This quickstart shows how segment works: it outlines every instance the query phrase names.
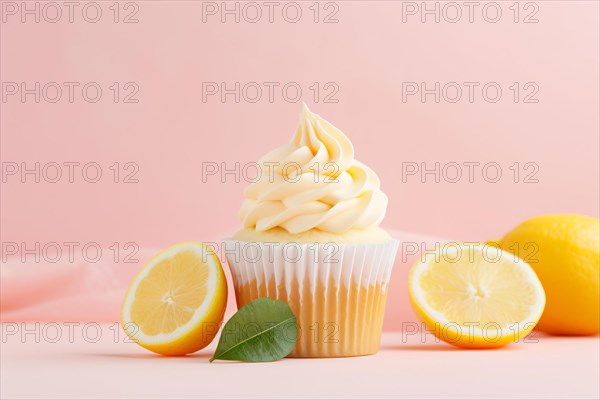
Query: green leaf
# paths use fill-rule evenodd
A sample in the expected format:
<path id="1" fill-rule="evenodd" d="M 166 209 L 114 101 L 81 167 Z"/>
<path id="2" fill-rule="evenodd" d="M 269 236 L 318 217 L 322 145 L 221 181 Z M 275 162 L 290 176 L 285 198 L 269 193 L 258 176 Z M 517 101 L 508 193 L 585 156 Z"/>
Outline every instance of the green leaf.
<path id="1" fill-rule="evenodd" d="M 216 359 L 256 362 L 265 362 L 278 360 L 288 355 L 294 349 L 298 336 L 297 320 L 291 309 L 284 301 L 267 298 L 261 298 L 251 302 L 238 310 L 224 326 L 217 348 L 210 362 Z"/>

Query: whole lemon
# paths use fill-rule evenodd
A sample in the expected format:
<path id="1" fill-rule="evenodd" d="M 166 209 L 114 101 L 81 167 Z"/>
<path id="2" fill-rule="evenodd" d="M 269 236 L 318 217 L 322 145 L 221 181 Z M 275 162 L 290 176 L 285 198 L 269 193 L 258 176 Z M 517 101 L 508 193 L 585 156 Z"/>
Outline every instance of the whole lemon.
<path id="1" fill-rule="evenodd" d="M 497 243 L 501 249 L 511 252 L 531 265 L 541 281 L 547 297 L 546 306 L 538 325 L 540 330 L 554 334 L 575 335 L 587 335 L 600 333 L 600 220 L 589 216 L 564 214 L 540 216 L 527 220 L 508 233 Z"/>

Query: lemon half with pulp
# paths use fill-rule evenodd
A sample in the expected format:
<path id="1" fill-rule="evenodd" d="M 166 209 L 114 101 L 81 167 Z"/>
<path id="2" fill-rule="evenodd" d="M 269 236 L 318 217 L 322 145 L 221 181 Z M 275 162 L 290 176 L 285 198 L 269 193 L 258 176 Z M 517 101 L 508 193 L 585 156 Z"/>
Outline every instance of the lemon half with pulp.
<path id="1" fill-rule="evenodd" d="M 535 326 L 543 312 L 545 301 L 545 293 L 539 280 L 532 268 L 526 263 L 513 255 L 492 246 L 456 244 L 452 246 L 446 246 L 426 254 L 412 266 L 409 277 L 409 293 L 412 304 L 418 316 L 424 321 L 426 328 L 440 339 L 460 347 L 484 348 L 499 347 L 514 341 L 522 340 Z"/>
<path id="2" fill-rule="evenodd" d="M 201 243 L 188 242 L 176 245 L 165 250 L 154 256 L 143 268 L 134 279 L 128 290 L 123 303 L 121 322 L 127 335 L 142 347 L 157 353 L 167 355 L 182 355 L 192 353 L 205 347 L 214 339 L 222 322 L 227 300 L 227 288 L 226 279 L 218 257 L 209 247 Z"/>

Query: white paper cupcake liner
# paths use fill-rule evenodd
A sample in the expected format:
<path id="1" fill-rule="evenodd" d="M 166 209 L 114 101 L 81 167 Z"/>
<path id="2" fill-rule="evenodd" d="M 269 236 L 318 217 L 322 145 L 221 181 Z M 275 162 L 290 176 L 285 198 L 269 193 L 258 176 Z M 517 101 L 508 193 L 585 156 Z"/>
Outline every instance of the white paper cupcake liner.
<path id="1" fill-rule="evenodd" d="M 299 335 L 292 357 L 336 357 L 372 354 L 378 352 L 389 281 L 399 242 L 395 240 L 380 243 L 352 244 L 323 243 L 315 244 L 246 242 L 228 239 L 224 241 L 225 256 L 231 269 L 238 308 L 257 298 L 266 297 L 283 300 L 289 305 L 298 319 Z"/>

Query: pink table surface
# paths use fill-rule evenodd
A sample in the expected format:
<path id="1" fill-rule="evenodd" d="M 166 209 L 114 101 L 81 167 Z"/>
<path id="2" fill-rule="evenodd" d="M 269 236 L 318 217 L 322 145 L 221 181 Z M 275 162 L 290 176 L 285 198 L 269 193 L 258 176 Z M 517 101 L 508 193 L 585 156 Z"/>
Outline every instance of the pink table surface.
<path id="1" fill-rule="evenodd" d="M 399 250 L 391 280 L 381 352 L 374 356 L 345 359 L 289 359 L 267 364 L 209 364 L 208 359 L 217 343 L 191 357 L 167 358 L 154 355 L 132 343 L 127 343 L 123 333 L 116 323 L 124 291 L 132 277 L 154 250 L 142 249 L 139 254 L 140 264 L 123 265 L 107 263 L 88 265 L 80 260 L 71 264 L 57 265 L 24 263 L 14 260 L 2 265 L 0 365 L 1 398 L 320 398 L 327 397 L 350 398 L 449 398 L 558 398 L 599 398 L 600 346 L 598 337 L 570 338 L 537 335 L 526 343 L 518 343 L 495 351 L 463 351 L 443 343 L 438 343 L 429 335 L 401 333 L 418 328 L 419 324 L 410 306 L 406 288 L 408 271 L 417 256 Z M 394 237 L 405 243 L 427 243 L 429 248 L 449 240 L 392 230 Z M 236 310 L 233 293 L 231 289 L 226 319 Z"/>
<path id="2" fill-rule="evenodd" d="M 208 363 L 216 342 L 192 356 L 171 358 L 154 355 L 132 343 L 126 343 L 123 335 L 115 337 L 110 324 L 100 325 L 100 337 L 96 343 L 92 343 L 97 331 L 89 327 L 85 335 L 83 325 L 73 326 L 72 344 L 63 325 L 62 336 L 55 344 L 43 339 L 55 338 L 57 331 L 30 324 L 4 325 L 0 370 L 2 398 L 305 398 L 573 398 L 599 398 L 599 367 L 600 345 L 597 337 L 570 338 L 536 335 L 532 342 L 515 344 L 498 350 L 461 350 L 443 343 L 436 343 L 433 337 L 389 332 L 384 333 L 380 352 L 373 356 L 338 359 L 284 359 L 277 362 L 256 364 L 224 362 Z M 36 343 L 34 334 L 30 333 L 23 342 L 21 334 L 25 329 L 40 334 L 40 343 Z M 20 329 L 16 334 L 7 335 L 15 329 Z"/>

